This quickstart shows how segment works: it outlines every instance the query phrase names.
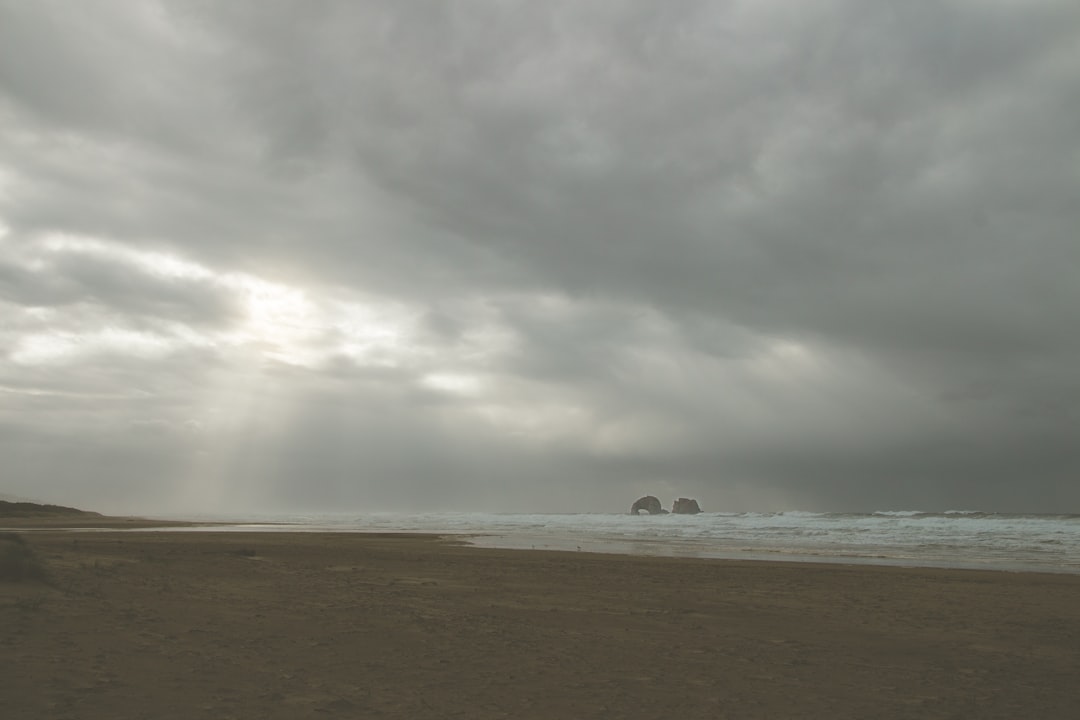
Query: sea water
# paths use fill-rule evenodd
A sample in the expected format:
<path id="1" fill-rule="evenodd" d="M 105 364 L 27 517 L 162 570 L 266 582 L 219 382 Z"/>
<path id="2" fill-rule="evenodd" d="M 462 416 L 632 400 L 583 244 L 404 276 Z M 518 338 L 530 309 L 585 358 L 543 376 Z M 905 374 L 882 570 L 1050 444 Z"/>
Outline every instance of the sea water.
<path id="1" fill-rule="evenodd" d="M 1080 573 L 1080 515 L 1037 515 L 953 511 L 949 512 L 881 511 L 869 513 L 830 513 L 790 512 L 639 516 L 619 514 L 376 513 L 348 513 L 293 515 L 266 515 L 245 518 L 232 529 L 367 532 L 416 532 L 455 536 L 476 546 L 733 559 L 757 559 L 994 569 Z"/>

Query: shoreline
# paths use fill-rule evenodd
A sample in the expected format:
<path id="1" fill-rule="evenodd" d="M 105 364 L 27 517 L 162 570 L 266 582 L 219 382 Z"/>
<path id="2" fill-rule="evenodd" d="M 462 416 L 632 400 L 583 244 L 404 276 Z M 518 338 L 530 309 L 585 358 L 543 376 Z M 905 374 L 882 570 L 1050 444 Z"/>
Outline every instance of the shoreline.
<path id="1" fill-rule="evenodd" d="M 739 562 L 792 563 L 802 565 L 839 565 L 844 566 L 960 570 L 1030 574 L 1080 576 L 1080 567 L 1025 564 L 1019 561 L 958 561 L 897 557 L 771 550 L 762 548 L 737 550 L 721 549 L 705 545 L 667 543 L 653 539 L 613 538 L 561 538 L 549 535 L 509 534 L 494 532 L 451 532 L 405 530 L 367 529 L 326 525 L 304 525 L 283 521 L 248 521 L 163 519 L 132 516 L 89 516 L 0 517 L 0 532 L 107 532 L 112 530 L 126 532 L 212 532 L 261 534 L 280 532 L 291 533 L 430 536 L 440 538 L 453 538 L 469 547 L 515 551 L 581 552 L 608 555 L 654 558 L 680 558 Z"/>
<path id="2" fill-rule="evenodd" d="M 0 696 L 9 718 L 359 717 L 474 718 L 626 717 L 987 718 L 1071 718 L 1075 712 L 1075 677 L 1080 671 L 1080 576 L 1056 574 L 683 558 L 478 548 L 435 535 L 355 533 L 101 531 L 76 533 L 43 529 L 23 536 L 48 569 L 48 583 L 0 583 L 0 634 L 12 663 Z"/>
<path id="3" fill-rule="evenodd" d="M 757 549 L 741 551 L 718 550 L 711 547 L 685 546 L 676 550 L 614 549 L 620 546 L 633 545 L 646 546 L 654 544 L 637 540 L 567 540 L 555 543 L 551 537 L 539 538 L 545 542 L 531 543 L 517 537 L 493 534 L 472 534 L 471 538 L 499 538 L 493 541 L 473 543 L 474 547 L 507 550 L 566 552 L 584 552 L 607 555 L 626 555 L 635 557 L 676 558 L 738 562 L 787 563 L 802 565 L 839 565 L 861 567 L 932 569 L 1080 576 L 1080 568 L 1048 565 L 1034 567 L 1017 562 L 1010 562 L 942 561 L 923 559 L 802 552 Z M 664 542 L 656 542 L 656 546 L 663 546 Z"/>
<path id="4" fill-rule="evenodd" d="M 328 530 L 320 527 L 283 529 L 271 523 L 259 523 L 259 529 L 251 529 L 239 524 L 148 520 L 139 518 L 122 518 L 123 522 L 104 522 L 97 526 L 70 527 L 49 525 L 18 527 L 0 526 L 0 533 L 30 533 L 26 537 L 57 535 L 71 537 L 80 533 L 120 543 L 145 535 L 177 538 L 201 536 L 246 540 L 248 544 L 257 545 L 259 540 L 281 541 L 294 536 L 321 537 L 352 536 L 376 541 L 387 540 L 414 541 L 498 555 L 523 553 L 527 554 L 639 560 L 660 563 L 667 561 L 711 564 L 766 570 L 774 566 L 801 569 L 842 569 L 893 572 L 968 573 L 1017 576 L 1044 576 L 1048 578 L 1075 578 L 1080 583 L 1080 571 L 992 567 L 973 565 L 918 564 L 901 561 L 884 562 L 877 559 L 836 556 L 834 560 L 808 555 L 751 553 L 743 557 L 713 555 L 649 553 L 597 550 L 584 547 L 525 546 L 514 544 L 476 544 L 474 538 L 489 537 L 482 534 L 370 530 Z"/>

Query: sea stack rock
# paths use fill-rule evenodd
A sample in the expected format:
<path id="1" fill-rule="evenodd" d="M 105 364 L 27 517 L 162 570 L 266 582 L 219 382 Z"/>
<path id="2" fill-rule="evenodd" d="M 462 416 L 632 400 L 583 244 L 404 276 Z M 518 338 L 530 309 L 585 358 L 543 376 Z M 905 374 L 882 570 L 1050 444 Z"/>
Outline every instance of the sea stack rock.
<path id="1" fill-rule="evenodd" d="M 631 507 L 630 514 L 637 515 L 642 511 L 645 511 L 652 515 L 661 514 L 666 514 L 666 511 L 662 507 L 658 497 L 647 495 L 636 500 Z"/>
<path id="2" fill-rule="evenodd" d="M 679 514 L 697 514 L 702 512 L 698 503 L 695 499 L 689 498 L 678 498 L 673 504 L 672 513 Z"/>

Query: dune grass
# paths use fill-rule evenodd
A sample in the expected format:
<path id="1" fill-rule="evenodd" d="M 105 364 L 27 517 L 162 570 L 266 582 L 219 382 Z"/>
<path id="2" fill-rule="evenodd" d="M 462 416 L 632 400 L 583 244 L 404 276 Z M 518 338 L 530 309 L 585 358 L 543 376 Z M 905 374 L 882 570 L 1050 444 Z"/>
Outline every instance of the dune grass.
<path id="1" fill-rule="evenodd" d="M 44 563 L 26 542 L 22 536 L 16 533 L 0 533 L 0 581 L 46 580 L 48 575 Z"/>

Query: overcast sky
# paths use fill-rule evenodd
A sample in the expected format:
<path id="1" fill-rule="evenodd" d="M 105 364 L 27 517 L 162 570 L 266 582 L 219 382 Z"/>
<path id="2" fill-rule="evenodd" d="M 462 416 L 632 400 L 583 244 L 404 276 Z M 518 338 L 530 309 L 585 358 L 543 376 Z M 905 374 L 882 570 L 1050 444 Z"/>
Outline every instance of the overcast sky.
<path id="1" fill-rule="evenodd" d="M 384 510 L 624 511 L 641 494 L 696 496 L 705 510 L 956 509 L 1080 512 L 1080 5 L 1075 0 L 787 1 L 196 2 L 0 0 L 0 494 L 120 512 Z"/>

